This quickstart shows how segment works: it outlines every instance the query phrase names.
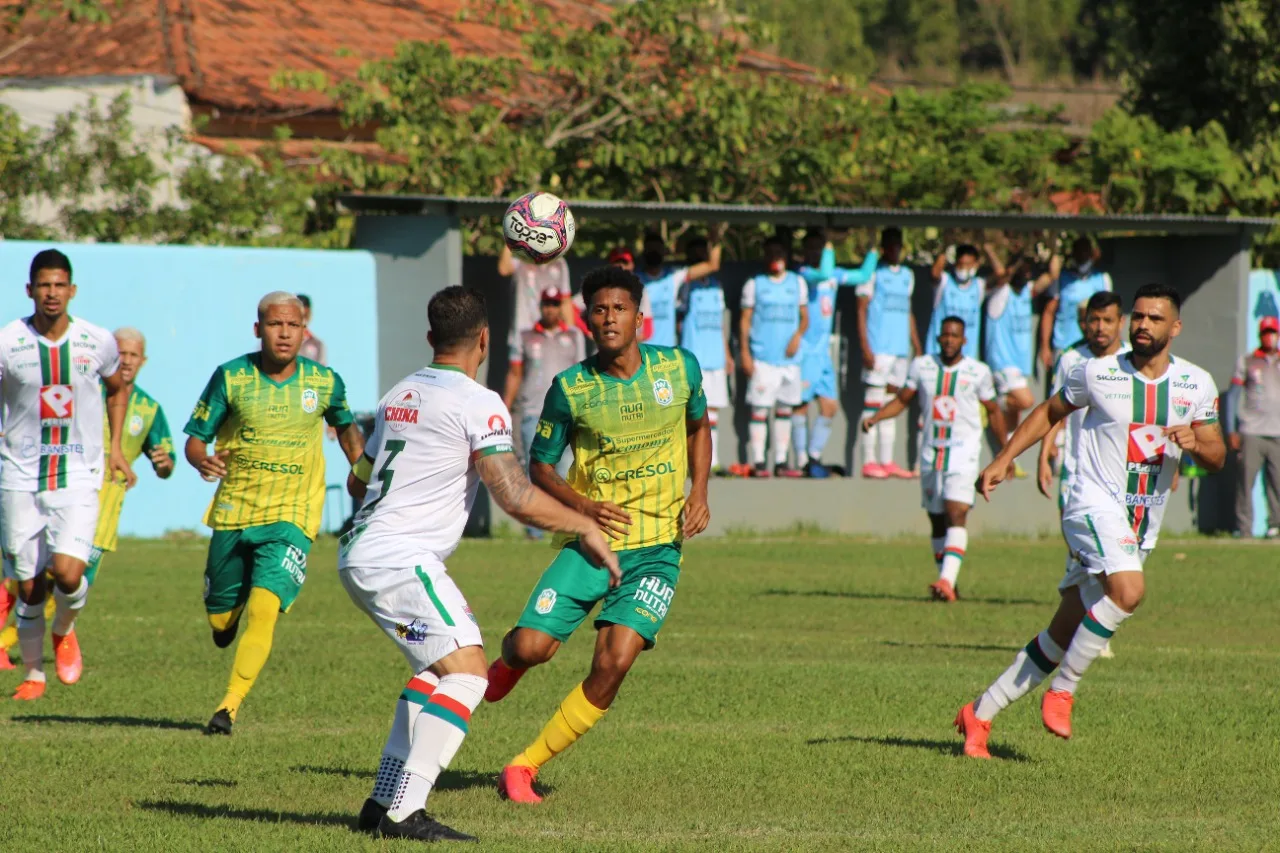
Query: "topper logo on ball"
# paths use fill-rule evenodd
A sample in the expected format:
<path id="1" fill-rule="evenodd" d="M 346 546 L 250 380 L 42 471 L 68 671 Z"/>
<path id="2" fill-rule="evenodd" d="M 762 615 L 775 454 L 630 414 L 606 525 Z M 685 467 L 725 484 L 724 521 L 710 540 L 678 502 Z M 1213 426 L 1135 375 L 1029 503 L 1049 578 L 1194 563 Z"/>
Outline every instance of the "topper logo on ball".
<path id="1" fill-rule="evenodd" d="M 523 238 L 536 240 L 541 244 L 546 244 L 548 240 L 556 238 L 555 234 L 533 229 L 517 217 L 513 215 L 509 220 L 507 226 L 515 238 Z"/>

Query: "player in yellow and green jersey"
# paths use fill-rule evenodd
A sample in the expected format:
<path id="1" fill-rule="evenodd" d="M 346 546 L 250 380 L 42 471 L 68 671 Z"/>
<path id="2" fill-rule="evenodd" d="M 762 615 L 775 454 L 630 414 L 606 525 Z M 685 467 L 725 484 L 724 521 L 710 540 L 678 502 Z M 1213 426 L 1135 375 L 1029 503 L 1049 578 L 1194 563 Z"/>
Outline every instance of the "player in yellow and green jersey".
<path id="1" fill-rule="evenodd" d="M 223 649 L 234 641 L 242 611 L 247 625 L 238 646 L 227 692 L 205 730 L 207 734 L 230 734 L 238 711 L 269 656 L 278 614 L 290 609 L 305 579 L 307 555 L 321 523 L 326 486 L 323 447 L 325 422 L 336 429 L 344 453 L 352 464 L 362 456 L 364 441 L 347 404 L 343 381 L 334 370 L 298 356 L 304 333 L 303 306 L 295 295 L 277 290 L 260 300 L 254 332 L 262 341 L 261 351 L 241 356 L 220 366 L 214 373 L 185 428 L 185 456 L 207 481 L 221 480 L 204 520 L 213 529 L 205 570 L 205 604 L 216 645 Z M 215 453 L 209 454 L 208 444 L 216 439 Z"/>
<path id="2" fill-rule="evenodd" d="M 135 384 L 137 374 L 146 361 L 144 335 L 135 328 L 125 327 L 114 332 L 119 352 L 121 377 L 132 386 L 121 444 L 126 459 L 132 465 L 142 454 L 146 454 L 157 477 L 167 479 L 173 474 L 175 461 L 173 441 L 164 411 L 157 401 Z M 89 584 L 93 586 L 104 554 L 116 550 L 118 526 L 127 488 L 121 477 L 105 480 L 99 494 L 99 516 L 85 576 Z"/>
<path id="3" fill-rule="evenodd" d="M 538 581 L 515 628 L 504 638 L 501 656 L 490 666 L 486 699 L 493 703 L 504 697 L 528 668 L 546 662 L 599 603 L 594 625 L 598 632 L 590 673 L 567 697 L 537 739 L 502 770 L 499 794 L 516 802 L 541 802 L 531 785 L 540 767 L 574 742 L 605 714 L 638 654 L 653 646 L 671 605 L 679 577 L 683 540 L 704 531 L 710 519 L 706 493 L 711 461 L 710 430 L 699 364 L 688 350 L 637 344 L 643 287 L 633 274 L 611 265 L 591 271 L 582 281 L 589 323 L 598 353 L 557 376 L 548 392 L 531 450 L 531 480 L 563 503 L 595 520 L 612 538 L 622 572 L 621 584 L 610 589 L 608 576 L 592 567 L 573 539 L 558 538 L 559 554 Z M 567 446 L 574 456 L 567 483 L 554 469 Z M 686 479 L 693 483 L 686 499 Z"/>

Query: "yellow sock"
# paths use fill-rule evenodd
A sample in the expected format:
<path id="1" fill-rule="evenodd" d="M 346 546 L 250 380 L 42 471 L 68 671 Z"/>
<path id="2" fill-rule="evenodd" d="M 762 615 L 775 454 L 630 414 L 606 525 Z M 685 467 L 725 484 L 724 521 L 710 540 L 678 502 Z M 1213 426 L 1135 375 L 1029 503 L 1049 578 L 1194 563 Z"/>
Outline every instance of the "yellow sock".
<path id="1" fill-rule="evenodd" d="M 264 589 L 255 587 L 251 591 L 246 607 L 244 631 L 239 640 L 226 696 L 220 704 L 218 709 L 227 709 L 233 722 L 240 706 L 251 689 L 267 660 L 272 646 L 274 630 L 279 613 L 280 601 L 276 595 Z"/>
<path id="2" fill-rule="evenodd" d="M 12 626 L 8 626 L 0 630 L 0 650 L 5 650 L 16 645 L 18 641 L 18 637 L 16 627 Z"/>
<path id="3" fill-rule="evenodd" d="M 53 619 L 56 612 L 56 600 L 51 592 L 47 594 L 44 610 L 45 617 L 47 621 L 52 622 Z"/>
<path id="4" fill-rule="evenodd" d="M 564 700 L 537 739 L 511 762 L 516 765 L 528 767 L 536 771 L 553 757 L 572 745 L 605 715 L 607 709 L 596 708 L 586 697 L 580 683 Z"/>

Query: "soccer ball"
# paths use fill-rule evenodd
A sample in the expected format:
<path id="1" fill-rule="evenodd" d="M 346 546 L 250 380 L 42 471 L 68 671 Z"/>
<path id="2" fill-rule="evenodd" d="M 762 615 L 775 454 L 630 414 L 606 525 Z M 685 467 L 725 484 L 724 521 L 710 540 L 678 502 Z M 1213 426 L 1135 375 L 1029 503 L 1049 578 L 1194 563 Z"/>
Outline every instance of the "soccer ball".
<path id="1" fill-rule="evenodd" d="M 548 263 L 564 254 L 571 247 L 576 231 L 576 224 L 572 213 L 566 204 L 556 196 L 548 193 L 535 191 L 520 197 L 509 206 L 503 218 L 504 240 L 512 252 L 536 264 Z"/>

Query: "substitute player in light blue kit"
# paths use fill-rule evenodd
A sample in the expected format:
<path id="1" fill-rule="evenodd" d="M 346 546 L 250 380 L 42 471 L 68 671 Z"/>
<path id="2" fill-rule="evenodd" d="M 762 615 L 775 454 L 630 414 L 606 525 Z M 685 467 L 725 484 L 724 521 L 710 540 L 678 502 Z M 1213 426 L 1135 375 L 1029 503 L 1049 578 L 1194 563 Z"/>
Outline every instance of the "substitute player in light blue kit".
<path id="1" fill-rule="evenodd" d="M 868 252 L 860 269 L 846 269 L 835 266 L 835 250 L 820 228 L 807 230 L 803 244 L 805 263 L 798 271 L 807 284 L 809 300 L 809 325 L 801 344 L 802 404 L 793 411 L 792 434 L 797 466 L 809 477 L 826 478 L 829 472 L 821 463 L 822 454 L 831 433 L 833 420 L 837 411 L 837 381 L 831 351 L 835 304 L 839 287 L 861 285 L 871 280 L 880 257 L 874 249 Z M 808 427 L 808 404 L 816 398 L 818 402 L 818 412 L 811 434 Z"/>
<path id="2" fill-rule="evenodd" d="M 967 358 L 978 359 L 983 304 L 987 293 L 988 280 L 979 274 L 980 254 L 976 246 L 969 244 L 955 246 L 954 255 L 955 260 L 949 271 L 946 253 L 939 253 L 932 270 L 935 283 L 934 304 L 925 343 L 926 354 L 937 356 L 940 352 L 938 341 L 943 318 L 953 316 L 963 320 L 967 331 L 963 354 Z M 1005 270 L 991 245 L 984 247 L 993 271 L 993 284 L 1003 280 Z"/>
<path id="3" fill-rule="evenodd" d="M 1011 432 L 1017 428 L 1022 414 L 1034 406 L 1034 398 L 1028 382 L 1034 371 L 1034 299 L 1056 279 L 1056 260 L 1050 270 L 1033 279 L 1034 258 L 1022 255 L 1013 263 L 1006 275 L 1007 281 L 993 290 L 986 302 L 984 359 L 992 370 L 997 394 L 1004 411 L 1006 427 Z"/>
<path id="4" fill-rule="evenodd" d="M 1079 236 L 1072 244 L 1071 261 L 1051 285 L 1048 299 L 1042 315 L 1040 335 L 1040 357 L 1044 366 L 1051 370 L 1059 353 L 1079 341 L 1078 315 L 1079 306 L 1087 301 L 1094 293 L 1114 290 L 1110 274 L 1094 269 L 1100 254 L 1088 236 Z"/>
<path id="5" fill-rule="evenodd" d="M 687 281 L 700 279 L 718 272 L 721 260 L 720 227 L 714 227 L 709 231 L 707 257 L 705 261 L 687 266 L 665 265 L 666 245 L 661 235 L 655 232 L 645 233 L 641 267 L 636 274 L 644 286 L 644 294 L 652 312 L 652 334 L 646 341 L 649 345 L 676 347 L 677 338 L 676 302 L 680 288 Z"/>
<path id="6" fill-rule="evenodd" d="M 766 461 L 769 411 L 775 409 L 773 440 L 775 467 L 773 473 L 779 476 L 800 477 L 800 471 L 787 465 L 791 436 L 793 407 L 801 403 L 802 389 L 800 357 L 801 342 L 808 326 L 808 296 L 806 284 L 800 276 L 786 269 L 787 246 L 782 238 L 775 235 L 766 240 L 764 247 L 766 272 L 750 279 L 743 287 L 739 322 L 742 368 L 749 380 L 746 401 L 751 408 L 749 430 L 750 466 L 735 466 L 734 473 L 757 477 L 771 477 Z"/>
<path id="7" fill-rule="evenodd" d="M 734 372 L 734 362 L 730 351 L 725 299 L 722 285 L 714 274 L 705 278 L 685 281 L 678 292 L 676 312 L 680 346 L 694 354 L 702 368 L 702 384 L 706 399 L 711 441 L 711 472 L 715 477 L 725 473 L 720 463 L 718 444 L 718 410 L 729 405 L 728 376 Z M 703 238 L 695 238 L 686 244 L 686 258 L 691 268 L 707 261 L 709 257 L 709 242 Z"/>
<path id="8" fill-rule="evenodd" d="M 863 368 L 864 400 L 864 418 L 872 416 L 897 393 L 905 379 L 909 358 L 921 353 L 918 331 L 910 308 L 914 287 L 914 271 L 901 263 L 903 243 L 901 230 L 893 226 L 883 230 L 881 238 L 881 259 L 871 280 L 857 288 L 860 344 Z M 862 476 L 875 479 L 895 477 L 909 479 L 915 476 L 892 461 L 896 432 L 895 420 L 887 420 L 877 424 L 867 432 L 864 446 Z"/>

